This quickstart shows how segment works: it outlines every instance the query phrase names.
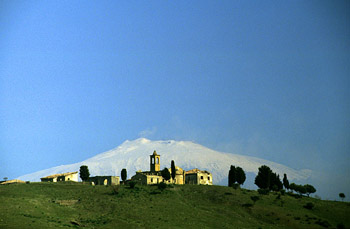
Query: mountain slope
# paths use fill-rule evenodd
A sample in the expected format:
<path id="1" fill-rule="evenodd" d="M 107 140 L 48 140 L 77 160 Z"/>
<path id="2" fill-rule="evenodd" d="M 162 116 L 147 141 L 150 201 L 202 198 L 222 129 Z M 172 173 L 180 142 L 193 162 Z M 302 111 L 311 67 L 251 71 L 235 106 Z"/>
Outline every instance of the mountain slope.
<path id="1" fill-rule="evenodd" d="M 230 165 L 240 166 L 247 172 L 257 173 L 259 167 L 264 164 L 267 165 L 274 171 L 281 175 L 285 172 L 290 180 L 303 180 L 308 178 L 311 174 L 311 170 L 304 170 L 298 171 L 283 165 L 262 159 L 258 158 L 235 154 L 231 154 L 215 151 L 201 145 L 188 141 L 176 141 L 172 140 L 166 141 L 153 141 L 143 138 L 132 141 L 126 141 L 115 149 L 102 153 L 81 162 L 68 165 L 62 165 L 22 176 L 18 178 L 22 180 L 37 181 L 42 177 L 52 174 L 75 171 L 79 171 L 80 165 L 88 165 L 91 176 L 100 175 L 120 175 L 121 169 L 127 168 L 129 178 L 134 175 L 137 170 L 149 170 L 149 157 L 155 149 L 161 156 L 160 161 L 161 165 L 161 169 L 165 167 L 170 167 L 171 160 L 175 161 L 176 165 L 186 170 L 197 168 L 210 171 L 213 175 L 213 180 L 214 184 L 226 184 L 227 176 Z"/>

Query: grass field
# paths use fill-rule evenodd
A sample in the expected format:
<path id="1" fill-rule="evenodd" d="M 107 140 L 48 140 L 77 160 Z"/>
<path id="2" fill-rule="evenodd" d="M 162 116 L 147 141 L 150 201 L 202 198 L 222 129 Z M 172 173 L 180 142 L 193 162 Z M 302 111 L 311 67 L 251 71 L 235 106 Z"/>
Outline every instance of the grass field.
<path id="1" fill-rule="evenodd" d="M 46 228 L 69 227 L 106 228 L 327 228 L 350 228 L 350 204 L 346 202 L 325 201 L 306 197 L 298 198 L 285 194 L 270 193 L 269 195 L 260 195 L 255 191 L 218 186 L 203 186 L 187 185 L 170 187 L 163 191 L 159 190 L 157 186 L 137 186 L 133 190 L 128 187 L 120 186 L 117 195 L 111 186 L 93 186 L 80 183 L 31 183 L 24 184 L 0 185 L 0 228 Z M 311 203 L 315 206 L 311 210 L 304 207 L 307 203 Z"/>

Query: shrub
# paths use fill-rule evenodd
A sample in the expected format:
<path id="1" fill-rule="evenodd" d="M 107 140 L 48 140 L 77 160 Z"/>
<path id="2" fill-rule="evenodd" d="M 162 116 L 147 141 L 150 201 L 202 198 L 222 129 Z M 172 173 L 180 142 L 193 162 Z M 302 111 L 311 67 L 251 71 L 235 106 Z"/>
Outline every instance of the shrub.
<path id="1" fill-rule="evenodd" d="M 331 226 L 330 223 L 326 220 L 322 221 L 320 218 L 319 220 L 314 223 L 327 228 Z"/>
<path id="2" fill-rule="evenodd" d="M 251 199 L 254 203 L 259 200 L 260 200 L 259 196 L 252 196 L 250 197 Z"/>
<path id="3" fill-rule="evenodd" d="M 131 189 L 135 189 L 134 188 L 136 184 L 136 182 L 132 181 L 130 183 L 129 181 L 129 186 Z"/>
<path id="4" fill-rule="evenodd" d="M 112 192 L 112 193 L 117 195 L 119 192 L 119 185 L 113 185 L 111 186 Z"/>
<path id="5" fill-rule="evenodd" d="M 165 188 L 166 190 L 167 184 L 166 183 L 162 182 L 158 184 L 158 190 L 159 188 L 162 192 Z"/>
<path id="6" fill-rule="evenodd" d="M 337 229 L 345 229 L 345 225 L 342 223 L 338 223 L 337 225 Z"/>
<path id="7" fill-rule="evenodd" d="M 314 208 L 314 204 L 310 202 L 307 202 L 309 203 L 305 203 L 307 204 L 303 206 L 305 208 L 311 210 Z"/>
<path id="8" fill-rule="evenodd" d="M 239 189 L 240 187 L 240 185 L 236 183 L 235 183 L 231 185 L 233 186 L 232 187 L 235 189 Z"/>
<path id="9" fill-rule="evenodd" d="M 285 195 L 285 190 L 281 189 L 283 190 L 280 190 L 281 195 Z"/>
<path id="10" fill-rule="evenodd" d="M 258 189 L 258 193 L 262 195 L 268 195 L 269 194 L 269 190 L 267 189 Z"/>
<path id="11" fill-rule="evenodd" d="M 250 203 L 246 203 L 241 205 L 243 206 L 241 207 L 252 207 L 254 205 Z"/>

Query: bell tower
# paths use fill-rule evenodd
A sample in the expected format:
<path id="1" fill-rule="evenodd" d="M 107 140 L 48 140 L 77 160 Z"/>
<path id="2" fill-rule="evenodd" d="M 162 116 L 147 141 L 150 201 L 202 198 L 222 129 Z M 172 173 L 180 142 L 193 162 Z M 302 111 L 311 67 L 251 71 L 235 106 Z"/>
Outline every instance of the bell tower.
<path id="1" fill-rule="evenodd" d="M 150 168 L 151 172 L 161 171 L 160 170 L 160 154 L 159 156 L 155 150 L 154 151 L 152 155 L 150 155 Z"/>

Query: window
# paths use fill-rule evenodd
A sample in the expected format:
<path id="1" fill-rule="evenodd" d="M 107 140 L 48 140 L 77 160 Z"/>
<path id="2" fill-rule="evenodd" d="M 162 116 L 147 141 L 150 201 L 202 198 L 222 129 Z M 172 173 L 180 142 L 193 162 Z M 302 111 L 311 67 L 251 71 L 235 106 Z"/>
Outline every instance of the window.
<path id="1" fill-rule="evenodd" d="M 159 164 L 159 158 L 157 156 L 156 161 L 156 163 Z"/>
<path id="2" fill-rule="evenodd" d="M 203 176 L 201 176 L 201 180 L 203 180 Z"/>
<path id="3" fill-rule="evenodd" d="M 151 183 L 153 183 L 153 178 L 151 178 Z"/>
<path id="4" fill-rule="evenodd" d="M 70 179 L 71 178 L 68 178 L 68 182 Z"/>
<path id="5" fill-rule="evenodd" d="M 210 181 L 210 176 L 208 176 L 208 180 Z"/>
<path id="6" fill-rule="evenodd" d="M 154 164 L 154 158 L 152 157 L 151 163 Z"/>

